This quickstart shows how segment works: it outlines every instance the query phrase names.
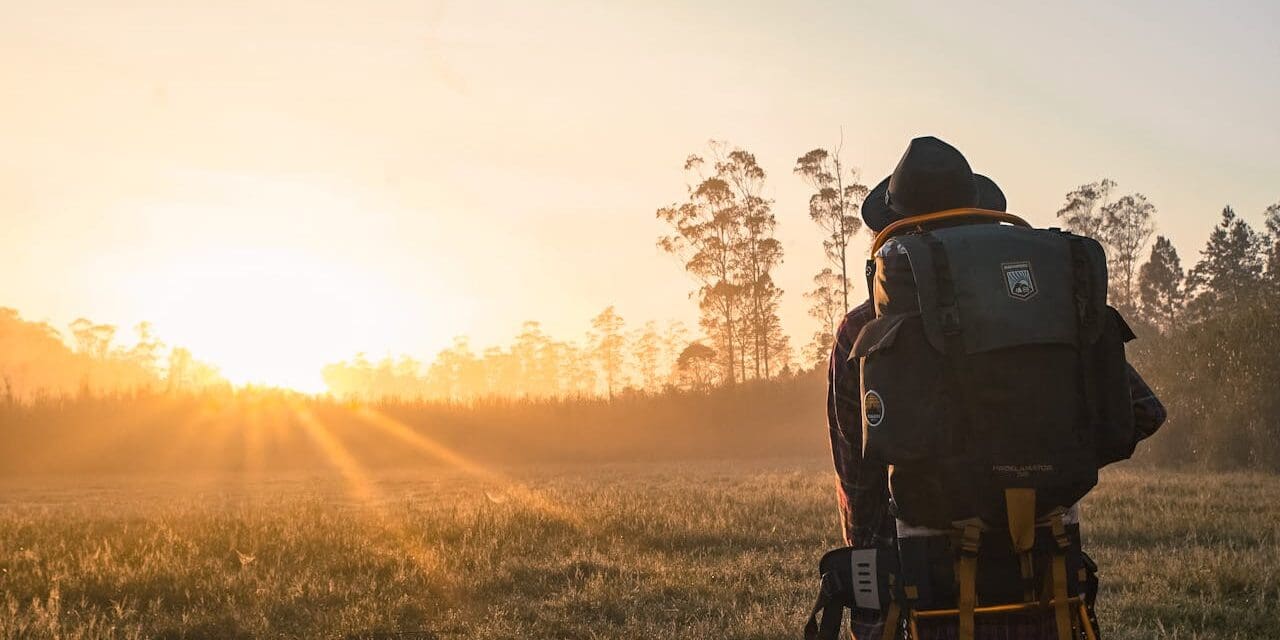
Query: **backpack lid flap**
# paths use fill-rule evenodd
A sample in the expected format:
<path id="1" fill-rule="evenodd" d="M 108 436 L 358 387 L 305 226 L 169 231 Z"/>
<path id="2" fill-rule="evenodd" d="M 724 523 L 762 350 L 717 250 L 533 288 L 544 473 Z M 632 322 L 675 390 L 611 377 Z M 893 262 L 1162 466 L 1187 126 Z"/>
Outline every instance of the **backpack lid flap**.
<path id="1" fill-rule="evenodd" d="M 872 320 L 863 327 L 855 340 L 849 359 L 853 360 L 890 347 L 894 344 L 901 326 L 906 319 L 918 315 L 918 313 L 885 316 Z"/>
<path id="2" fill-rule="evenodd" d="M 968 225 L 935 230 L 934 234 L 945 246 L 956 290 L 956 303 L 964 348 L 968 354 L 1028 344 L 1053 344 L 1076 345 L 1080 337 L 1075 302 L 1071 253 L 1068 241 L 1059 232 L 995 225 Z"/>
<path id="3" fill-rule="evenodd" d="M 945 349 L 945 344 L 940 315 L 938 311 L 938 295 L 937 282 L 934 275 L 935 268 L 932 253 L 922 237 L 918 235 L 906 235 L 896 238 L 906 251 L 910 261 L 915 282 L 919 308 L 925 335 L 935 350 L 942 353 Z"/>

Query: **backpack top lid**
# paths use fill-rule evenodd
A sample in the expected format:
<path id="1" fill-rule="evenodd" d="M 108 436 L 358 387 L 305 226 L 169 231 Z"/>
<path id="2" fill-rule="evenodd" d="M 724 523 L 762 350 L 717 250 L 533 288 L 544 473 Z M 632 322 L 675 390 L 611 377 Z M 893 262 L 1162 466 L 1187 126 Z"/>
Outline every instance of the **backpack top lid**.
<path id="1" fill-rule="evenodd" d="M 937 351 L 945 350 L 944 317 L 949 314 L 956 319 L 964 352 L 972 354 L 1027 344 L 1076 345 L 1082 338 L 1091 343 L 1093 336 L 1082 336 L 1078 316 L 1078 295 L 1083 295 L 1091 308 L 1099 310 L 1105 305 L 1106 283 L 1105 258 L 1097 242 L 1055 230 L 1035 230 L 1018 217 L 1002 213 L 962 208 L 907 220 L 887 227 L 877 238 L 876 250 L 891 235 L 928 224 L 978 218 L 1012 222 L 1016 225 L 964 224 L 933 229 L 926 234 L 900 235 L 896 240 L 909 259 L 910 272 L 882 271 L 879 264 L 885 256 L 877 256 L 877 278 L 910 279 L 895 286 L 886 281 L 875 287 L 877 313 L 881 315 L 892 307 L 884 296 L 910 294 L 922 317 L 926 336 Z M 945 294 L 939 289 L 939 278 L 946 278 L 954 292 L 954 307 L 946 310 Z M 1077 264 L 1076 253 L 1083 252 L 1084 264 Z M 1083 278 L 1087 291 L 1077 291 Z"/>

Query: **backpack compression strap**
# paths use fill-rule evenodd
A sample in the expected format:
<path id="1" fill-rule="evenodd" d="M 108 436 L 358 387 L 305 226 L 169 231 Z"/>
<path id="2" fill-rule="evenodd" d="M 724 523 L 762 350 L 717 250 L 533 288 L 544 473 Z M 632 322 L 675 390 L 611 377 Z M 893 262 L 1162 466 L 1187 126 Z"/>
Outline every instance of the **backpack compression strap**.
<path id="1" fill-rule="evenodd" d="M 959 590 L 957 607 L 958 619 L 958 640 L 973 640 L 975 631 L 976 583 L 977 562 L 981 532 L 984 524 L 977 518 L 962 522 L 963 528 L 957 571 L 959 584 Z"/>
<path id="2" fill-rule="evenodd" d="M 1035 509 L 1036 497 L 1035 490 L 1030 488 L 1006 488 L 1005 495 L 1008 527 L 1014 551 L 1019 557 L 1021 575 L 1024 587 L 1024 599 L 1030 601 L 1035 599 L 1035 590 L 1032 553 L 1035 540 Z"/>
<path id="3" fill-rule="evenodd" d="M 839 595 L 844 587 L 836 572 L 826 572 L 822 574 L 820 592 L 804 629 L 805 640 L 838 640 L 841 624 L 844 603 Z"/>
<path id="4" fill-rule="evenodd" d="M 1068 640 L 1072 638 L 1073 627 L 1070 611 L 1068 607 L 1067 580 L 1065 558 L 1070 549 L 1070 541 L 1065 530 L 1062 513 L 1058 511 L 1052 515 L 1051 520 L 1052 531 L 1057 547 L 1052 559 L 1052 594 L 1058 640 Z"/>
<path id="5" fill-rule="evenodd" d="M 877 234 L 871 248 L 871 256 L 875 254 L 888 239 L 905 229 L 919 226 L 924 224 L 961 218 L 981 218 L 1030 228 L 1032 226 L 1020 217 L 1006 212 L 972 208 L 959 208 L 900 219 L 890 224 Z"/>

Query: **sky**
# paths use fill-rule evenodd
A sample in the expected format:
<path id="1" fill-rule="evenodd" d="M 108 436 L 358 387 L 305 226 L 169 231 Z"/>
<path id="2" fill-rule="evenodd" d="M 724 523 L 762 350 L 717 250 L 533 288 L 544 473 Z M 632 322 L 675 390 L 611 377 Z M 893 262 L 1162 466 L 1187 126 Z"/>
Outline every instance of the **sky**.
<path id="1" fill-rule="evenodd" d="M 844 158 L 871 185 L 889 173 L 911 137 L 934 134 L 954 144 L 1005 190 L 1011 210 L 1047 227 L 1070 188 L 1107 176 L 1159 208 L 1158 232 L 1171 238 L 1189 266 L 1226 203 L 1257 225 L 1266 206 L 1280 200 L 1280 42 L 1274 36 L 1280 5 L 1260 2 L 615 2 L 232 1 L 0 2 L 0 304 L 61 327 L 82 316 L 126 327 L 150 320 L 161 337 L 221 366 L 231 379 L 318 388 L 320 365 L 359 353 L 431 356 L 457 335 L 470 335 L 475 347 L 508 342 L 525 320 L 538 320 L 555 337 L 580 338 L 593 315 L 611 303 L 630 324 L 675 319 L 697 326 L 691 280 L 654 242 L 665 231 L 653 212 L 684 197 L 683 159 L 714 138 L 751 150 L 766 171 L 786 257 L 775 278 L 784 290 L 783 324 L 799 347 L 816 329 L 801 295 L 824 263 L 820 232 L 807 216 L 808 187 L 791 172 L 798 155 L 843 141 Z"/>

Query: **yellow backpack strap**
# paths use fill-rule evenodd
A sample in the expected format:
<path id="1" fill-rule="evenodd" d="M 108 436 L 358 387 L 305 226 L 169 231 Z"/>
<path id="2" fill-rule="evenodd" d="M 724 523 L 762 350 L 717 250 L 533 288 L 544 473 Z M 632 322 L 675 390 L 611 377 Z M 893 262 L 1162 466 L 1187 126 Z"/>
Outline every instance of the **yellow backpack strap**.
<path id="1" fill-rule="evenodd" d="M 1007 223 L 1028 228 L 1032 226 L 1022 218 L 1006 212 L 973 208 L 959 208 L 904 218 L 893 222 L 888 225 L 877 234 L 872 243 L 871 253 L 873 257 L 885 242 L 895 234 L 902 233 L 904 229 L 918 228 L 922 225 L 964 218 L 981 218 L 994 221 Z"/>
<path id="2" fill-rule="evenodd" d="M 1036 498 L 1034 489 L 1026 488 L 1010 488 L 1005 490 L 1006 505 L 1008 526 L 1014 551 L 1019 555 L 1021 574 L 1024 586 L 1024 600 L 1031 601 L 1035 599 L 1035 585 L 1032 554 L 1035 538 L 1035 510 Z"/>
<path id="3" fill-rule="evenodd" d="M 1066 555 L 1070 549 L 1070 540 L 1066 533 L 1061 510 L 1051 515 L 1051 523 L 1052 531 L 1057 547 L 1052 560 L 1052 597 L 1057 629 L 1058 640 L 1072 640 L 1072 629 L 1071 612 L 1068 603 L 1066 561 Z"/>
<path id="4" fill-rule="evenodd" d="M 888 576 L 889 584 L 889 591 L 891 599 L 886 614 L 882 631 L 881 640 L 894 640 L 901 617 L 901 608 L 897 598 L 896 581 L 896 575 L 890 572 Z"/>
<path id="5" fill-rule="evenodd" d="M 890 602 L 887 610 L 882 633 L 881 640 L 894 640 L 900 620 L 900 604 L 895 600 Z"/>
<path id="6" fill-rule="evenodd" d="M 1085 640 L 1098 640 L 1097 634 L 1095 630 L 1085 603 L 1082 598 L 1078 606 L 1080 619 L 1085 632 Z"/>
<path id="7" fill-rule="evenodd" d="M 961 522 L 963 526 L 957 572 L 959 591 L 957 607 L 958 613 L 958 633 L 957 640 L 973 640 L 975 632 L 976 586 L 976 567 L 982 527 L 982 522 L 978 519 L 971 519 Z"/>

